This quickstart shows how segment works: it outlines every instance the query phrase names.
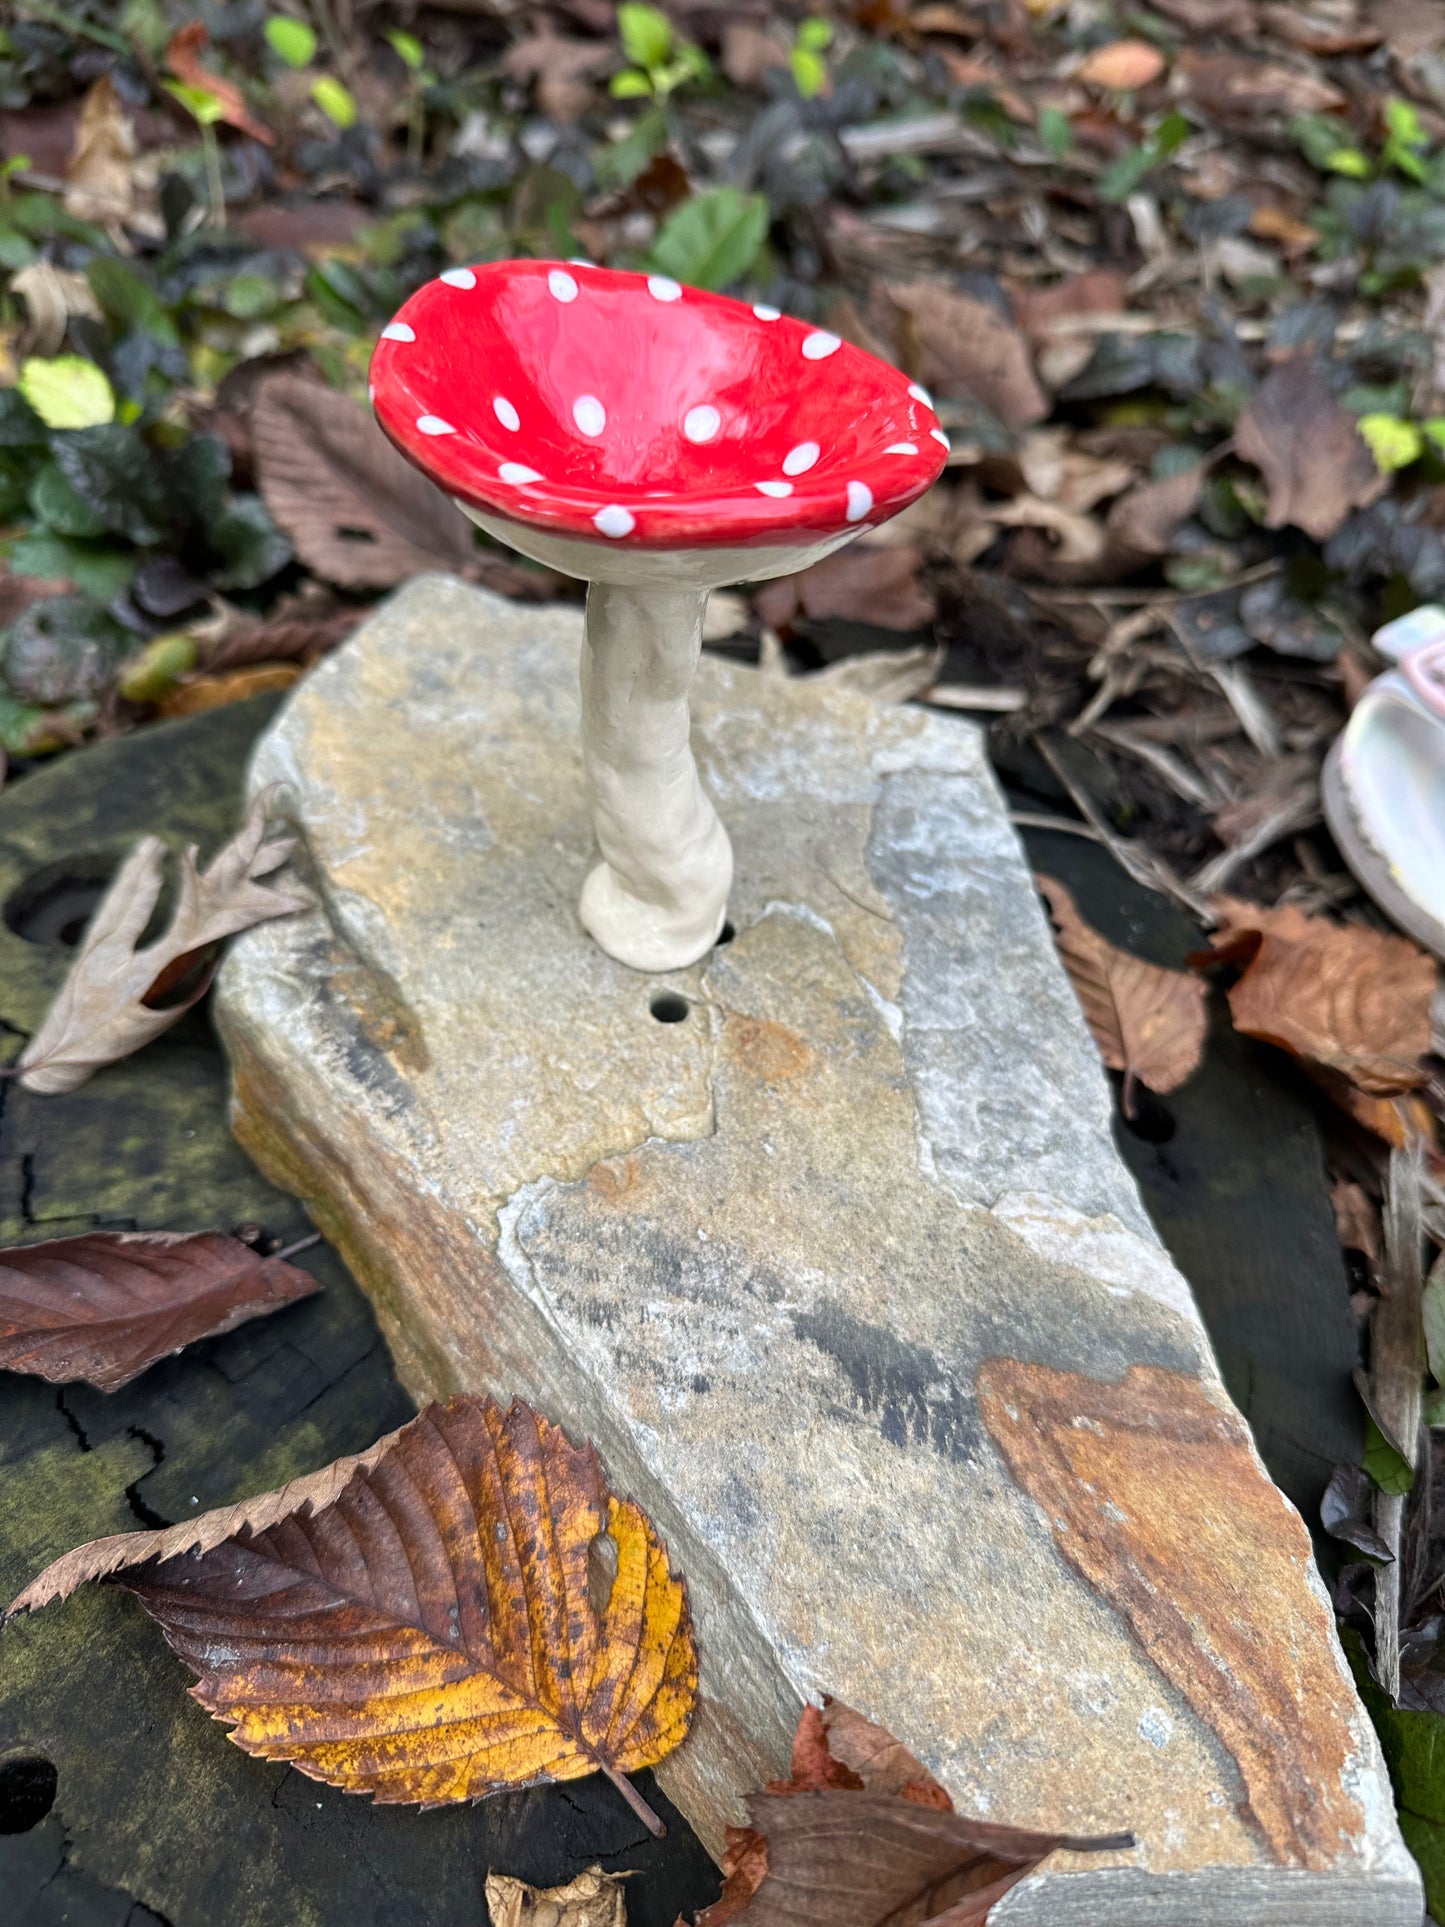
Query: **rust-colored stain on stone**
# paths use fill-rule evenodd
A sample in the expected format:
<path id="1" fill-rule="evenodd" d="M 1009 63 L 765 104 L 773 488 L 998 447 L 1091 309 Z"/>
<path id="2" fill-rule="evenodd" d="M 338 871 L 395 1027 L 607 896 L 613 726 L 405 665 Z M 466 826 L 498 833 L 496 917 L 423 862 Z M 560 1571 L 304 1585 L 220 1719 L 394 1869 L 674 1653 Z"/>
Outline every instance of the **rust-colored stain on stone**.
<path id="1" fill-rule="evenodd" d="M 610 1205 L 620 1204 L 641 1182 L 636 1158 L 631 1155 L 623 1155 L 600 1161 L 591 1168 L 587 1178 L 588 1190 Z"/>
<path id="2" fill-rule="evenodd" d="M 727 1055 L 737 1066 L 764 1083 L 774 1085 L 790 1081 L 805 1073 L 813 1061 L 813 1050 L 796 1032 L 775 1021 L 730 1014 L 725 1023 L 724 1042 Z"/>
<path id="3" fill-rule="evenodd" d="M 977 1381 L 980 1412 L 1017 1481 L 1048 1514 L 1059 1552 L 1128 1622 L 1141 1648 L 1234 1757 L 1246 1791 L 1240 1810 L 1281 1864 L 1323 1871 L 1335 1865 L 1365 1825 L 1365 1814 L 1341 1782 L 1352 1751 L 1352 1697 L 1332 1654 L 1326 1609 L 1308 1585 L 1309 1544 L 1304 1526 L 1258 1469 L 1241 1419 L 1212 1401 L 1197 1380 L 1159 1368 L 1135 1366 L 1116 1385 L 1006 1358 L 986 1360 Z"/>

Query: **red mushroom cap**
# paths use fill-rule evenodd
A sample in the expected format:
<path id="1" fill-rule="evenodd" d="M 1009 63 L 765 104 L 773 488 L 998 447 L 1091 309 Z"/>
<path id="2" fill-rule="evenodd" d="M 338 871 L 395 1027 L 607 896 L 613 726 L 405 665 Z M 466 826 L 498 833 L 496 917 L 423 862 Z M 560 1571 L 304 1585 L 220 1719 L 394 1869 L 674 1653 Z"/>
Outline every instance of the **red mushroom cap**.
<path id="1" fill-rule="evenodd" d="M 895 369 L 838 337 L 769 309 L 682 286 L 667 277 L 529 259 L 450 269 L 412 296 L 382 333 L 370 369 L 377 421 L 399 449 L 447 493 L 486 513 L 562 534 L 661 550 L 795 542 L 882 522 L 925 492 L 944 465 L 948 444 L 925 391 Z"/>

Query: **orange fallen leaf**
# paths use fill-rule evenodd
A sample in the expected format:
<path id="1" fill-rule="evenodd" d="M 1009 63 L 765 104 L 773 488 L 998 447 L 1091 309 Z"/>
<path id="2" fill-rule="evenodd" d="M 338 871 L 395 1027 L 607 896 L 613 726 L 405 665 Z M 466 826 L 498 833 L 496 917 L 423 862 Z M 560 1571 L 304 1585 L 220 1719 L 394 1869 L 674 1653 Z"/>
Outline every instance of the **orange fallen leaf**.
<path id="1" fill-rule="evenodd" d="M 1068 889 L 1056 880 L 1040 874 L 1035 880 L 1048 905 L 1056 927 L 1059 952 L 1105 1065 L 1125 1074 L 1123 1101 L 1126 1115 L 1132 1115 L 1132 1084 L 1136 1080 L 1157 1093 L 1168 1093 L 1183 1083 L 1199 1065 L 1207 1028 L 1205 986 L 1187 972 L 1170 970 L 1125 952 L 1108 942 L 1082 918 Z"/>
<path id="2" fill-rule="evenodd" d="M 0 1251 L 0 1367 L 62 1384 L 83 1380 L 108 1393 L 118 1390 L 158 1360 L 203 1337 L 216 1335 L 316 1292 L 320 1286 L 307 1272 L 276 1257 L 264 1257 L 236 1238 L 220 1234 L 125 1233 L 101 1231 Z"/>
<path id="3" fill-rule="evenodd" d="M 1286 1049 L 1316 1067 L 1341 1074 L 1367 1095 L 1391 1097 L 1419 1086 L 1424 1076 L 1419 1060 L 1431 1045 L 1431 1006 L 1438 975 L 1434 961 L 1408 939 L 1307 914 L 1292 905 L 1270 908 L 1222 897 L 1214 904 L 1223 919 L 1195 963 L 1240 962 L 1245 968 L 1227 994 L 1235 1028 Z"/>
<path id="4" fill-rule="evenodd" d="M 1126 1848 L 1134 1843 L 1128 1833 L 1082 1839 L 982 1823 L 956 1813 L 945 1789 L 890 1732 L 827 1695 L 821 1707 L 804 1707 L 794 1739 L 791 1777 L 749 1797 L 752 1826 L 728 1827 L 723 1862 L 725 1884 L 719 1900 L 696 1917 L 695 1926 L 799 1927 L 831 1919 L 849 1927 L 892 1927 L 905 1921 L 928 1927 L 980 1927 L 998 1899 L 1060 1846 L 1084 1852 Z"/>
<path id="5" fill-rule="evenodd" d="M 257 696 L 285 691 L 298 680 L 303 670 L 295 663 L 264 662 L 239 667 L 220 673 L 194 676 L 160 700 L 158 713 L 169 719 L 198 714 Z"/>
<path id="6" fill-rule="evenodd" d="M 685 1585 L 641 1509 L 609 1492 L 594 1448 L 579 1448 L 525 1404 L 463 1398 L 431 1407 L 365 1452 L 271 1493 L 164 1530 L 99 1539 L 52 1564 L 10 1608 L 31 1611 L 90 1579 L 119 1574 L 198 1678 L 193 1695 L 250 1755 L 289 1762 L 310 1777 L 390 1803 L 453 1804 L 510 1788 L 604 1772 L 655 1833 L 662 1826 L 623 1776 L 659 1761 L 686 1737 L 695 1705 L 698 1669 Z M 610 1542 L 617 1563 L 608 1587 L 601 1557 Z"/>
<path id="7" fill-rule="evenodd" d="M 1160 77 L 1166 65 L 1162 52 L 1152 44 L 1138 39 L 1123 39 L 1098 48 L 1088 55 L 1077 72 L 1077 78 L 1083 82 L 1115 90 L 1135 90 L 1149 85 Z"/>
<path id="8" fill-rule="evenodd" d="M 178 30 L 170 39 L 165 51 L 165 65 L 169 71 L 185 84 L 209 94 L 218 103 L 221 120 L 266 145 L 274 145 L 275 134 L 252 114 L 243 94 L 236 84 L 206 68 L 199 57 L 210 36 L 202 21 L 192 21 Z"/>

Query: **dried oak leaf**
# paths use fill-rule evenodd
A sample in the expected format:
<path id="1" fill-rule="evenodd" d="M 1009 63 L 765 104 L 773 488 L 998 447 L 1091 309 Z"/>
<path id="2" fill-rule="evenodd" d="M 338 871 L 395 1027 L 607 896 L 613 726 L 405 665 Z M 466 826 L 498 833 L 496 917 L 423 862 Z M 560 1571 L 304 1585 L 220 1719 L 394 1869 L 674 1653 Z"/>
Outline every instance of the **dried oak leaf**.
<path id="1" fill-rule="evenodd" d="M 485 1894 L 492 1927 L 627 1927 L 623 1876 L 605 1874 L 599 1866 L 591 1867 L 565 1884 L 549 1889 L 536 1888 L 514 1877 L 488 1873 Z"/>
<path id="2" fill-rule="evenodd" d="M 695 1927 L 721 1927 L 738 1920 L 750 1927 L 813 1927 L 830 1920 L 856 1927 L 979 1927 L 1000 1897 L 1056 1849 L 1099 1851 L 1132 1847 L 1130 1834 L 1083 1839 L 976 1822 L 954 1812 L 947 1791 L 890 1733 L 849 1706 L 825 1696 L 822 1708 L 804 1707 L 793 1743 L 792 1776 L 750 1797 L 751 1827 L 728 1829 L 723 1864 L 726 1882 L 720 1899 L 697 1916 Z"/>
<path id="3" fill-rule="evenodd" d="M 178 30 L 170 39 L 164 55 L 166 68 L 184 84 L 210 95 L 218 103 L 220 119 L 265 145 L 274 145 L 275 135 L 252 114 L 241 89 L 229 80 L 205 67 L 200 58 L 201 50 L 209 40 L 208 28 L 200 21 L 193 21 Z"/>
<path id="4" fill-rule="evenodd" d="M 1333 536 L 1353 508 L 1367 506 L 1382 494 L 1387 485 L 1351 415 L 1330 390 L 1309 352 L 1293 353 L 1269 373 L 1237 419 L 1235 445 L 1239 455 L 1259 468 L 1269 490 L 1265 524 L 1272 529 L 1293 523 L 1319 542 Z"/>
<path id="5" fill-rule="evenodd" d="M 121 1233 L 101 1231 L 0 1251 L 0 1367 L 62 1384 L 80 1380 L 114 1393 L 161 1358 L 315 1293 L 321 1287 L 307 1272 L 276 1257 L 266 1258 L 236 1238 L 220 1234 Z"/>
<path id="6" fill-rule="evenodd" d="M 289 838 L 267 840 L 269 808 L 277 792 L 268 789 L 255 798 L 243 828 L 202 873 L 197 870 L 195 845 L 181 853 L 178 899 L 169 927 L 146 948 L 136 949 L 162 890 L 166 844 L 156 836 L 146 837 L 122 864 L 86 929 L 59 995 L 17 1062 L 21 1083 L 32 1092 L 49 1095 L 73 1091 L 97 1069 L 131 1053 L 169 1028 L 208 989 L 222 940 L 257 923 L 307 907 L 305 898 L 268 887 L 261 881 L 285 862 L 294 845 Z"/>
<path id="7" fill-rule="evenodd" d="M 1287 905 L 1270 908 L 1223 896 L 1213 903 L 1222 920 L 1211 936 L 1211 948 L 1190 961 L 1198 963 L 1240 962 L 1245 968 L 1227 994 L 1235 1028 L 1286 1049 L 1312 1066 L 1341 1075 L 1367 1094 L 1387 1097 L 1416 1088 L 1425 1078 L 1419 1061 L 1431 1044 L 1431 1003 L 1438 979 L 1434 961 L 1406 938 L 1355 925 L 1338 924 Z"/>
<path id="8" fill-rule="evenodd" d="M 1124 39 L 1100 46 L 1087 55 L 1077 70 L 1075 77 L 1082 82 L 1113 90 L 1133 90 L 1149 86 L 1162 75 L 1166 64 L 1164 54 L 1152 43 L 1136 39 Z"/>
<path id="9" fill-rule="evenodd" d="M 991 306 L 965 295 L 939 281 L 920 279 L 887 285 L 887 294 L 897 313 L 896 331 L 901 361 L 923 381 L 947 394 L 962 391 L 984 404 L 1010 429 L 1018 430 L 1048 415 L 1048 402 L 1034 374 L 1025 337 Z"/>
<path id="10" fill-rule="evenodd" d="M 11 1612 L 32 1610 L 92 1579 L 119 1573 L 199 1680 L 191 1692 L 247 1754 L 291 1763 L 308 1776 L 387 1803 L 452 1804 L 514 1787 L 605 1773 L 656 1832 L 661 1825 L 622 1776 L 659 1761 L 686 1737 L 695 1704 L 698 1668 L 685 1585 L 639 1507 L 608 1492 L 594 1447 L 579 1447 L 519 1400 L 505 1411 L 488 1399 L 458 1398 L 425 1411 L 368 1450 L 273 1492 L 168 1529 L 98 1540 L 53 1563 L 14 1602 Z M 593 1547 L 606 1534 L 616 1551 L 616 1570 L 604 1603 L 594 1605 L 588 1588 Z"/>
<path id="11" fill-rule="evenodd" d="M 1124 1105 L 1128 1113 L 1134 1079 L 1160 1094 L 1174 1090 L 1192 1074 L 1201 1059 L 1207 1026 L 1205 985 L 1196 977 L 1148 962 L 1110 944 L 1082 918 L 1068 889 L 1056 880 L 1041 874 L 1035 879 L 1056 924 L 1059 952 L 1100 1053 L 1107 1066 L 1125 1073 Z"/>

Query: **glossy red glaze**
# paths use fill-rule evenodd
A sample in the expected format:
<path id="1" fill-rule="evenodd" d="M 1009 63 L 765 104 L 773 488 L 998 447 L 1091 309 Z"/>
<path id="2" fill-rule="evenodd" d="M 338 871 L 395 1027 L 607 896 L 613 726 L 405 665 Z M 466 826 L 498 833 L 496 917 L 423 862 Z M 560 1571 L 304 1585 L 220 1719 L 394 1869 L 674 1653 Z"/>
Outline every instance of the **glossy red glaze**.
<path id="1" fill-rule="evenodd" d="M 479 509 L 525 524 L 601 542 L 656 549 L 787 543 L 884 521 L 926 491 L 944 465 L 948 445 L 926 395 L 903 374 L 837 337 L 775 312 L 653 276 L 529 259 L 451 270 L 413 295 L 382 334 L 370 368 L 377 421 L 398 448 L 446 492 Z"/>

